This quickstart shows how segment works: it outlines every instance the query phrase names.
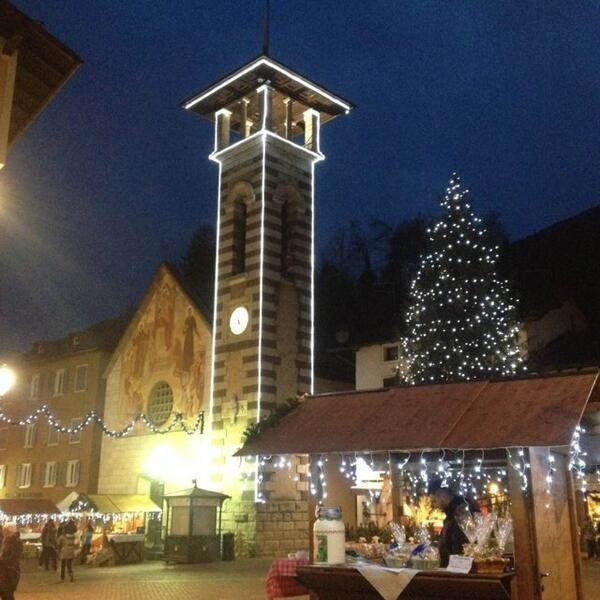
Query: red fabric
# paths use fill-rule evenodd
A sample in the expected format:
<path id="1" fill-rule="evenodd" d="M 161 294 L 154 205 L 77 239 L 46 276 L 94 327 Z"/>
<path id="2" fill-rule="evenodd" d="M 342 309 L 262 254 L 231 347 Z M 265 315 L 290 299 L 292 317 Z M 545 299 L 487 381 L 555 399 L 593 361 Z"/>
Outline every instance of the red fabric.
<path id="1" fill-rule="evenodd" d="M 266 593 L 269 600 L 277 598 L 285 598 L 310 594 L 308 590 L 302 586 L 295 580 L 296 570 L 298 566 L 308 565 L 308 561 L 304 559 L 277 559 L 271 565 L 268 571 L 266 579 Z"/>

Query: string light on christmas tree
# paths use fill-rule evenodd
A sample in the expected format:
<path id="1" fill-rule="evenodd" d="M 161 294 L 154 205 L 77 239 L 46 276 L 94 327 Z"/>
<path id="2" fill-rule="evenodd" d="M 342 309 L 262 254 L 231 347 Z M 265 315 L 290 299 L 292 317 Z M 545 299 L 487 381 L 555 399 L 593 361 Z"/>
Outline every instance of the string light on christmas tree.
<path id="1" fill-rule="evenodd" d="M 407 314 L 409 337 L 402 342 L 408 361 L 408 381 L 412 383 L 427 383 L 441 381 L 460 381 L 513 375 L 524 369 L 516 341 L 518 331 L 515 304 L 506 281 L 501 280 L 494 271 L 499 257 L 499 247 L 489 243 L 481 222 L 472 212 L 468 201 L 469 191 L 461 188 L 459 175 L 453 174 L 441 205 L 444 212 L 444 218 L 428 231 L 428 250 L 421 259 L 418 270 L 410 288 L 411 304 Z"/>

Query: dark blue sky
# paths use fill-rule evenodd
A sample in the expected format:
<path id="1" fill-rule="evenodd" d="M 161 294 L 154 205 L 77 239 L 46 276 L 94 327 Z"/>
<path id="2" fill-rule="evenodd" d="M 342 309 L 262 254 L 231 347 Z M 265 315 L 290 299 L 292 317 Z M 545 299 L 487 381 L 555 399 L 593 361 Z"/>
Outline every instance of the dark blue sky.
<path id="1" fill-rule="evenodd" d="M 317 244 L 322 248 L 339 224 L 356 218 L 366 223 L 375 218 L 392 221 L 438 210 L 436 202 L 452 170 L 458 169 L 474 194 L 476 212 L 498 211 L 512 236 L 517 238 L 600 202 L 600 82 L 600 3 L 596 1 L 529 2 L 392 0 L 388 1 L 273 0 L 272 56 L 357 104 L 355 112 L 324 127 L 321 138 L 327 160 L 317 166 Z M 214 135 L 210 124 L 177 107 L 180 101 L 259 53 L 263 1 L 137 0 L 13 0 L 23 11 L 39 21 L 81 56 L 85 64 L 14 148 L 0 178 L 0 351 L 22 348 L 40 337 L 57 336 L 115 314 L 139 299 L 161 259 L 179 259 L 195 226 L 215 218 L 217 166 L 207 160 Z"/>

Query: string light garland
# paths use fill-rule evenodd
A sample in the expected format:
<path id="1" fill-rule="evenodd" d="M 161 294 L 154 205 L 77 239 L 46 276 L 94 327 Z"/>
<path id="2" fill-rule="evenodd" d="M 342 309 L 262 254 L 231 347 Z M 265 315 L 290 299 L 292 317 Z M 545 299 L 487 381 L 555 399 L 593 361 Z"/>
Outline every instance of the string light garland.
<path id="1" fill-rule="evenodd" d="M 0 422 L 11 426 L 20 427 L 35 424 L 42 416 L 47 419 L 48 425 L 57 431 L 68 434 L 75 434 L 92 424 L 98 425 L 104 434 L 112 438 L 121 438 L 129 435 L 137 423 L 141 422 L 153 433 L 162 435 L 176 431 L 182 431 L 189 435 L 204 432 L 204 412 L 200 412 L 191 426 L 186 425 L 183 413 L 176 413 L 168 427 L 164 428 L 157 427 L 144 413 L 137 414 L 129 423 L 119 430 L 112 430 L 106 426 L 101 416 L 92 410 L 82 417 L 79 424 L 71 427 L 64 426 L 50 411 L 47 405 L 43 405 L 28 416 L 22 419 L 13 419 L 8 416 L 0 409 Z"/>
<path id="2" fill-rule="evenodd" d="M 461 188 L 460 177 L 454 172 L 441 204 L 446 216 L 428 231 L 428 251 L 421 259 L 418 270 L 410 288 L 411 303 L 406 318 L 410 336 L 402 341 L 408 369 L 405 380 L 411 384 L 452 381 L 467 381 L 485 378 L 511 376 L 525 369 L 516 341 L 518 331 L 515 302 L 512 298 L 507 282 L 497 277 L 495 269 L 499 256 L 499 247 L 488 243 L 485 230 L 481 226 L 481 220 L 472 213 L 468 199 L 469 190 Z"/>
<path id="3" fill-rule="evenodd" d="M 444 486 L 450 486 L 459 491 L 461 495 L 476 499 L 490 494 L 493 488 L 493 494 L 509 494 L 507 468 L 497 465 L 497 456 L 494 464 L 486 463 L 485 449 L 445 449 L 435 452 L 422 450 L 417 457 L 413 452 L 406 452 L 406 457 L 398 458 L 396 452 L 340 454 L 339 473 L 355 487 L 360 485 L 357 475 L 357 463 L 362 460 L 375 472 L 382 473 L 392 479 L 392 453 L 395 457 L 394 470 L 415 503 L 428 486 L 432 478 L 439 478 Z M 585 459 L 587 454 L 581 447 L 582 435 L 586 432 L 581 426 L 577 426 L 572 437 L 568 467 L 573 472 L 582 493 L 586 494 L 588 469 Z M 329 458 L 321 454 L 317 461 L 307 464 L 308 493 L 321 505 L 328 498 L 325 465 Z M 526 449 L 522 447 L 512 448 L 506 447 L 506 463 L 517 473 L 522 491 L 528 494 L 531 468 Z M 556 459 L 548 447 L 545 481 L 546 508 L 550 508 L 553 483 L 557 472 Z M 291 471 L 292 463 L 284 454 L 275 459 L 274 467 Z M 257 501 L 266 502 L 265 496 L 259 489 L 264 479 L 259 467 Z M 272 457 L 259 457 L 259 466 L 263 468 Z M 600 466 L 590 471 L 600 483 Z M 367 504 L 375 502 L 377 494 L 369 489 L 370 500 Z M 467 451 L 470 456 L 468 466 L 466 458 Z M 480 456 L 473 457 L 474 452 L 481 452 Z"/>

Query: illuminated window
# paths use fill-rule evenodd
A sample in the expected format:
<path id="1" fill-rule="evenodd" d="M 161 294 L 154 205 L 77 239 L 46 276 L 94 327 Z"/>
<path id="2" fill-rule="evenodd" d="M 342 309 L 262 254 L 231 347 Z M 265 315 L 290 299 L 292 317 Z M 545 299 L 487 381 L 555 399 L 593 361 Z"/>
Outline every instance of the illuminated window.
<path id="1" fill-rule="evenodd" d="M 239 199 L 234 202 L 233 219 L 233 251 L 232 274 L 237 274 L 245 272 L 246 246 L 247 209 L 246 203 L 243 200 Z"/>
<path id="2" fill-rule="evenodd" d="M 57 370 L 55 374 L 54 383 L 54 396 L 59 396 L 64 394 L 66 386 L 66 370 L 63 368 Z"/>
<path id="3" fill-rule="evenodd" d="M 70 432 L 69 443 L 72 444 L 81 443 L 82 429 L 78 429 L 78 430 Z M 80 418 L 76 418 L 71 420 L 71 424 L 70 428 L 73 430 L 79 428 L 82 424 L 83 420 Z"/>
<path id="4" fill-rule="evenodd" d="M 173 409 L 173 393 L 169 384 L 163 381 L 156 384 L 151 391 L 147 409 L 147 416 L 154 426 L 160 426 L 166 423 L 170 416 Z"/>
<path id="5" fill-rule="evenodd" d="M 35 399 L 39 398 L 40 394 L 40 374 L 36 373 L 31 376 L 30 387 L 30 399 Z"/>
<path id="6" fill-rule="evenodd" d="M 88 365 L 80 365 L 76 367 L 75 378 L 75 382 L 74 391 L 76 392 L 85 391 L 87 388 L 87 381 Z"/>
<path id="7" fill-rule="evenodd" d="M 52 426 L 48 425 L 48 443 L 47 441 L 48 446 L 51 446 L 58 445 L 60 440 L 60 431 Z"/>
<path id="8" fill-rule="evenodd" d="M 24 463 L 17 466 L 17 486 L 20 488 L 27 488 L 31 486 L 32 474 L 32 463 Z"/>
<path id="9" fill-rule="evenodd" d="M 79 484 L 80 476 L 80 460 L 71 460 L 67 462 L 66 476 L 65 485 L 67 487 L 74 487 Z"/>
<path id="10" fill-rule="evenodd" d="M 44 478 L 44 487 L 53 487 L 56 485 L 57 477 L 57 473 L 58 467 L 57 462 L 53 461 L 45 463 Z"/>
<path id="11" fill-rule="evenodd" d="M 24 448 L 31 448 L 35 445 L 36 433 L 36 424 L 30 424 L 26 426 L 25 433 L 25 437 Z"/>

